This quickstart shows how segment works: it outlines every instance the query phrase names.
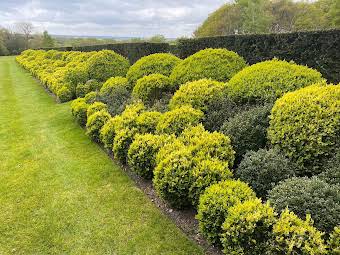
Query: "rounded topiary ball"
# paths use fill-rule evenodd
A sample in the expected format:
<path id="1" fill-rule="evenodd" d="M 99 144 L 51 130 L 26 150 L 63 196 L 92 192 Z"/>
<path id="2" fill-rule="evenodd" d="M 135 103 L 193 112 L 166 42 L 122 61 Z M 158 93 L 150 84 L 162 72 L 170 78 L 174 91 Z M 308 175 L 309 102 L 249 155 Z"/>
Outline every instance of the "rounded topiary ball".
<path id="1" fill-rule="evenodd" d="M 198 110 L 195 109 L 190 106 L 182 106 L 182 107 L 174 109 L 174 110 L 167 112 L 162 115 L 158 124 L 156 130 L 159 133 L 173 134 L 178 135 L 186 128 L 191 126 L 195 126 L 200 123 L 204 115 L 202 111 Z"/>
<path id="2" fill-rule="evenodd" d="M 228 81 L 230 78 L 246 66 L 245 60 L 236 53 L 225 49 L 212 49 L 208 49 L 202 50 L 188 57 L 175 67 L 170 77 L 173 81 L 177 87 L 190 81 L 199 80 L 205 78 L 209 78 L 217 81 L 224 82 Z"/>
<path id="3" fill-rule="evenodd" d="M 156 73 L 161 74 L 168 76 L 170 75 L 174 67 L 180 63 L 181 59 L 171 54 L 167 53 L 156 53 L 143 57 L 136 62 L 130 67 L 126 76 L 131 84 L 134 85 L 137 81 L 139 79 L 145 76 Z"/>
<path id="4" fill-rule="evenodd" d="M 144 103 L 148 105 L 153 105 L 156 100 L 159 100 L 167 94 L 173 93 L 174 89 L 171 81 L 168 77 L 161 74 L 150 74 L 152 75 L 145 76 L 137 80 L 136 84 L 133 89 L 132 94 L 133 97 L 140 100 Z"/>
<path id="5" fill-rule="evenodd" d="M 290 163 L 288 159 L 283 156 L 278 150 L 271 149 L 267 150 L 261 149 L 257 151 L 251 151 L 245 154 L 244 158 L 239 165 L 236 171 L 235 175 L 243 181 L 249 184 L 253 189 L 259 197 L 266 198 L 267 194 L 277 183 L 290 177 L 294 176 L 295 172 L 294 166 Z"/>
<path id="6" fill-rule="evenodd" d="M 272 110 L 269 130 L 268 135 L 270 140 L 273 145 L 278 147 L 290 158 L 305 168 L 304 174 L 310 175 L 317 174 L 321 171 L 320 168 L 324 161 L 331 156 L 339 145 L 340 123 L 340 85 L 320 85 L 314 85 L 292 92 L 286 94 L 281 98 L 277 100 Z"/>
<path id="7" fill-rule="evenodd" d="M 255 194 L 249 186 L 245 183 L 238 180 L 227 180 L 219 183 L 214 184 L 207 188 L 201 197 L 199 202 L 197 218 L 199 222 L 199 227 L 201 232 L 208 240 L 210 242 L 217 245 L 220 245 L 220 240 L 222 229 L 222 225 L 228 215 L 228 210 L 236 204 L 247 200 L 256 198 Z"/>
<path id="8" fill-rule="evenodd" d="M 96 112 L 89 116 L 88 120 L 87 118 L 86 129 L 86 134 L 90 136 L 90 138 L 96 142 L 100 142 L 100 131 L 101 129 L 104 125 L 111 117 L 111 116 L 106 110 L 102 110 L 97 112 Z"/>
<path id="9" fill-rule="evenodd" d="M 254 103 L 269 102 L 273 102 L 285 93 L 289 91 L 293 91 L 299 88 L 305 87 L 312 84 L 323 81 L 322 75 L 317 71 L 307 67 L 284 61 L 275 59 L 258 63 L 245 68 L 230 79 L 228 86 L 230 90 L 229 95 L 233 100 L 241 103 L 248 102 Z"/>
<path id="10" fill-rule="evenodd" d="M 99 81 L 105 82 L 108 78 L 118 76 L 125 76 L 127 72 L 130 65 L 128 60 L 124 57 L 110 50 L 104 50 L 97 52 L 88 59 L 87 64 L 87 68 L 90 79 L 95 79 Z"/>
<path id="11" fill-rule="evenodd" d="M 62 103 L 69 101 L 73 99 L 73 95 L 72 91 L 65 86 L 61 87 L 57 92 L 57 96 L 58 100 Z"/>
<path id="12" fill-rule="evenodd" d="M 273 205 L 278 211 L 282 211 L 287 207 L 301 218 L 305 218 L 306 214 L 310 214 L 315 223 L 315 226 L 319 229 L 328 233 L 340 222 L 340 200 L 339 185 L 331 185 L 317 178 L 296 177 L 283 181 L 269 192 L 269 199 Z"/>
<path id="13" fill-rule="evenodd" d="M 83 98 L 78 98 L 71 103 L 71 110 L 72 114 L 76 119 L 78 123 L 82 126 L 85 126 L 87 121 L 87 110 L 89 106 L 85 101 L 85 99 Z"/>
<path id="14" fill-rule="evenodd" d="M 272 227 L 276 220 L 276 215 L 273 208 L 267 203 L 263 205 L 260 199 L 253 199 L 235 205 L 229 209 L 228 214 L 222 228 L 222 236 L 221 241 L 224 249 L 223 250 L 225 254 L 242 254 L 246 255 L 261 254 L 265 254 L 269 246 L 268 240 L 270 239 Z"/>
<path id="15" fill-rule="evenodd" d="M 190 82 L 184 84 L 176 91 L 174 95 L 171 99 L 169 105 L 170 109 L 174 109 L 181 106 L 186 105 L 190 105 L 194 108 L 204 111 L 207 109 L 209 103 L 217 100 L 223 96 L 223 90 L 225 86 L 225 83 L 215 81 L 207 79 L 201 79 L 201 80 Z"/>
<path id="16" fill-rule="evenodd" d="M 89 105 L 88 109 L 87 110 L 87 118 L 88 118 L 93 114 L 102 110 L 108 111 L 107 110 L 107 105 L 101 102 L 94 102 L 93 104 Z"/>

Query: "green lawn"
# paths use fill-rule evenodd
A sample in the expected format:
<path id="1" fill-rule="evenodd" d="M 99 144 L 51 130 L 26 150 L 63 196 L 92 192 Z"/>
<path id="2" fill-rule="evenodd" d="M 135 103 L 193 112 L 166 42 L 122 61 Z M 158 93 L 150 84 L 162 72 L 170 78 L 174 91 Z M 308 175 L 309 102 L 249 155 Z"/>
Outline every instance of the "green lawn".
<path id="1" fill-rule="evenodd" d="M 57 104 L 31 76 L 17 65 L 13 57 L 0 57 L 0 254 L 150 254 L 202 254 L 202 249 L 188 239 L 167 217 L 162 214 L 134 184 L 125 173 L 121 171 L 98 146 L 90 140 L 72 118 L 69 104 Z"/>

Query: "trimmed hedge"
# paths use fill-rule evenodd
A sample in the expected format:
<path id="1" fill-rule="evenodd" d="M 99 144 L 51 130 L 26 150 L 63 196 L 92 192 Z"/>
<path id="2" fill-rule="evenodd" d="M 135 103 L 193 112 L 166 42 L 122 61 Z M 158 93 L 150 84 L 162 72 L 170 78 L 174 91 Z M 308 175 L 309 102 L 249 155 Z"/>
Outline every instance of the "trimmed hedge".
<path id="1" fill-rule="evenodd" d="M 88 120 L 87 118 L 86 129 L 86 133 L 90 138 L 96 142 L 100 142 L 100 131 L 101 129 L 104 125 L 111 117 L 111 116 L 106 110 L 103 110 L 96 112 L 89 116 Z"/>
<path id="2" fill-rule="evenodd" d="M 185 58 L 201 50 L 208 48 L 225 48 L 236 52 L 246 60 L 250 64 L 254 64 L 261 61 L 273 59 L 275 57 L 283 60 L 284 59 L 288 61 L 292 60 L 299 64 L 308 66 L 317 69 L 329 82 L 340 83 L 340 74 L 338 48 L 340 44 L 340 29 L 333 30 L 300 32 L 275 34 L 262 34 L 236 35 L 212 37 L 192 39 L 180 39 L 175 50 L 180 58 Z"/>
<path id="3" fill-rule="evenodd" d="M 306 168 L 302 174 L 313 175 L 320 173 L 322 164 L 332 155 L 339 146 L 340 122 L 340 85 L 335 85 L 317 84 L 288 93 L 281 98 L 277 100 L 272 110 L 269 130 L 268 135 L 270 140 L 273 145 L 279 148 L 291 159 L 297 162 L 298 165 Z"/>
<path id="4" fill-rule="evenodd" d="M 178 87 L 188 82 L 202 79 L 206 78 L 222 82 L 226 82 L 234 75 L 246 66 L 246 61 L 236 53 L 225 49 L 213 49 L 209 48 L 198 52 L 188 57 L 176 66 L 170 76 L 177 88 Z"/>
<path id="5" fill-rule="evenodd" d="M 158 53 L 143 57 L 140 59 L 130 67 L 126 76 L 131 84 L 133 85 L 141 78 L 153 74 L 161 74 L 165 76 L 170 76 L 171 73 L 174 67 L 182 61 L 179 58 L 171 54 L 165 53 Z"/>
<path id="6" fill-rule="evenodd" d="M 244 201 L 256 198 L 255 194 L 247 184 L 240 181 L 231 180 L 227 180 L 210 186 L 204 193 L 200 198 L 198 209 L 198 213 L 196 217 L 199 222 L 199 227 L 201 232 L 208 240 L 210 242 L 217 245 L 220 245 L 220 239 L 222 231 L 222 225 L 227 217 L 229 209 L 236 204 Z"/>
<path id="7" fill-rule="evenodd" d="M 88 52 L 104 50 L 112 50 L 125 57 L 129 59 L 130 63 L 133 63 L 144 56 L 156 53 L 165 53 L 169 52 L 170 47 L 168 43 L 153 43 L 144 42 L 140 43 L 124 43 L 110 44 L 100 45 L 82 46 L 68 47 L 64 47 L 52 48 L 61 51 L 75 51 Z"/>
<path id="8" fill-rule="evenodd" d="M 305 177 L 295 178 L 288 179 L 282 182 L 271 190 L 268 198 L 277 210 L 282 211 L 287 207 L 303 219 L 307 213 L 310 214 L 315 223 L 315 226 L 319 229 L 328 233 L 330 233 L 333 229 L 340 221 L 340 200 L 339 185 L 331 185 L 315 177 L 310 179 Z"/>

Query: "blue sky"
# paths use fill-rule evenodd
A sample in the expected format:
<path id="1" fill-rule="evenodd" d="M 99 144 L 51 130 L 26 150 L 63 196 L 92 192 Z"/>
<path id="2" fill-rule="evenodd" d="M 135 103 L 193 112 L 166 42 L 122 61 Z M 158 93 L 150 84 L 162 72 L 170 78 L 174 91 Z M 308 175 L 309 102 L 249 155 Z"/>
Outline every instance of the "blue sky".
<path id="1" fill-rule="evenodd" d="M 145 37 L 149 37 L 156 34 L 162 34 L 168 37 L 190 36 L 198 25 L 202 23 L 208 16 L 208 15 L 226 2 L 226 0 L 138 0 L 73 0 L 56 0 L 52 1 L 48 0 L 43 1 L 35 0 L 28 1 L 22 0 L 0 0 L 0 26 L 9 27 L 15 30 L 15 22 L 30 22 L 36 27 L 36 31 L 48 30 L 52 34 L 75 35 L 95 35 L 118 36 Z"/>

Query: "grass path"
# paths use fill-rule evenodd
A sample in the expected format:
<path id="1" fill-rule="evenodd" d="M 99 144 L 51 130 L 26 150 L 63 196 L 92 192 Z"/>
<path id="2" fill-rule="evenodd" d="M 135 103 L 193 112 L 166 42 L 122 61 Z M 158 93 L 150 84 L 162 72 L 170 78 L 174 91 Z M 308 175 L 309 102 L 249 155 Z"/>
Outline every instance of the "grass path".
<path id="1" fill-rule="evenodd" d="M 69 104 L 57 104 L 31 76 L 17 65 L 13 57 L 0 57 L 0 254 L 154 254 L 202 254 L 202 250 L 185 236 L 167 217 L 162 214 L 134 184 L 120 168 L 113 163 L 99 147 L 88 139 L 83 131 L 74 121 L 70 113 Z"/>

